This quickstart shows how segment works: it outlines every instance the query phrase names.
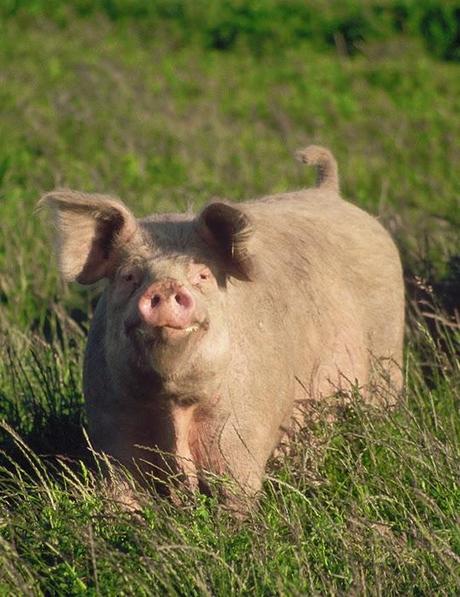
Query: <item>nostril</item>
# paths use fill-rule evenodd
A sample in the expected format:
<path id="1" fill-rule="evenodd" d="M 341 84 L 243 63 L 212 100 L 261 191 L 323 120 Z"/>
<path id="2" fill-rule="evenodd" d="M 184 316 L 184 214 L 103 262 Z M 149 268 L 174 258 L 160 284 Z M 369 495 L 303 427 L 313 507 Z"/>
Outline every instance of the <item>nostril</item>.
<path id="1" fill-rule="evenodd" d="M 190 307 L 192 302 L 191 299 L 187 293 L 185 292 L 180 291 L 175 294 L 174 297 L 175 302 L 180 306 L 186 309 Z"/>
<path id="2" fill-rule="evenodd" d="M 151 299 L 151 307 L 153 308 L 157 306 L 161 302 L 161 298 L 159 294 L 155 294 Z"/>

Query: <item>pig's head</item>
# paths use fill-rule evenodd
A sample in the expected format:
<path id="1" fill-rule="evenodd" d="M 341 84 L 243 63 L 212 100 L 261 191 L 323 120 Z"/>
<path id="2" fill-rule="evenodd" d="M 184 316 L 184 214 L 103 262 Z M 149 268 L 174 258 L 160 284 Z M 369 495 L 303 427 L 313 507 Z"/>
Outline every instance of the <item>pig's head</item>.
<path id="1" fill-rule="evenodd" d="M 228 285 L 232 280 L 249 281 L 254 274 L 254 264 L 249 247 L 252 234 L 252 224 L 239 206 L 218 202 L 211 203 L 198 215 L 166 215 L 137 220 L 124 204 L 106 196 L 85 194 L 65 190 L 50 193 L 41 200 L 54 214 L 57 232 L 56 246 L 60 269 L 65 279 L 90 284 L 104 278 L 108 280 L 102 329 L 108 367 L 118 376 L 128 375 L 137 370 L 155 375 L 164 380 L 201 379 L 210 376 L 227 366 L 230 358 L 230 328 L 226 302 Z"/>

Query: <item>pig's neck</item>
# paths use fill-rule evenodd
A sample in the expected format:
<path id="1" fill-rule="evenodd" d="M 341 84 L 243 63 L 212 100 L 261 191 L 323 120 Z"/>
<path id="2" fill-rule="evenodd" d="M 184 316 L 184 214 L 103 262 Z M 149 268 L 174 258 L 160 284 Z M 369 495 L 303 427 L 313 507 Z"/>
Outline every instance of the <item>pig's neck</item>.
<path id="1" fill-rule="evenodd" d="M 175 374 L 161 377 L 160 386 L 160 391 L 162 395 L 173 400 L 176 403 L 185 405 L 198 402 L 203 403 L 208 403 L 219 391 L 227 374 L 228 369 L 223 367 L 217 368 L 212 366 L 212 363 L 205 366 L 192 367 L 186 371 L 179 371 Z"/>
<path id="2" fill-rule="evenodd" d="M 135 376 L 136 382 L 134 386 L 131 377 L 120 398 L 121 403 L 127 403 L 134 398 L 145 406 L 150 415 L 156 418 L 157 411 L 167 412 L 171 428 L 170 432 L 174 454 L 178 470 L 182 471 L 191 489 L 197 489 L 199 479 L 203 470 L 209 470 L 216 474 L 224 474 L 224 465 L 219 447 L 219 433 L 223 416 L 221 409 L 222 384 L 213 379 L 208 378 L 204 384 L 185 378 L 163 380 L 155 375 Z"/>
<path id="3" fill-rule="evenodd" d="M 116 381 L 113 388 L 118 388 L 117 394 L 119 394 L 121 400 L 132 400 L 149 403 L 164 402 L 170 402 L 177 405 L 188 406 L 198 403 L 202 404 L 211 402 L 213 398 L 218 393 L 223 381 L 222 372 L 213 372 L 210 368 L 205 372 L 196 372 L 192 369 L 187 372 L 167 376 L 160 376 L 156 372 L 137 369 L 133 376 L 132 371 L 119 371 L 115 370 L 111 373 Z"/>

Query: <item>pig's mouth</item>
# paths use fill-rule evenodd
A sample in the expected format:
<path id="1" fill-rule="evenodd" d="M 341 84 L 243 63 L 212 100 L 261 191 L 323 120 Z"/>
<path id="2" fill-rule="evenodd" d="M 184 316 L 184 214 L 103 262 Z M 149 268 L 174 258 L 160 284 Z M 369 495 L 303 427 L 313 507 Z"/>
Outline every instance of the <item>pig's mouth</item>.
<path id="1" fill-rule="evenodd" d="M 175 344 L 181 341 L 204 334 L 209 328 L 209 321 L 205 319 L 203 320 L 194 322 L 187 326 L 161 325 L 163 326 L 147 326 L 142 324 L 138 321 L 134 322 L 125 322 L 125 332 L 127 336 L 139 341 L 143 342 L 148 345 L 167 344 Z"/>
<path id="2" fill-rule="evenodd" d="M 157 338 L 164 342 L 168 343 L 178 341 L 195 335 L 200 332 L 204 333 L 209 328 L 208 323 L 204 321 L 205 322 L 197 322 L 185 327 L 178 327 L 167 325 L 153 328 L 153 332 Z"/>

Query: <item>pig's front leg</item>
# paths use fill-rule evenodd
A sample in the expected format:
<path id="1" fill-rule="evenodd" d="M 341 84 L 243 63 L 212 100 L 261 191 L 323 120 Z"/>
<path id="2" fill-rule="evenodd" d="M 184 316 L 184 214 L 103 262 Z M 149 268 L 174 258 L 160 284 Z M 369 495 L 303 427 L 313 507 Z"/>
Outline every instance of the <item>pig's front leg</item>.
<path id="1" fill-rule="evenodd" d="M 197 403 L 192 405 L 174 405 L 170 413 L 175 433 L 174 454 L 178 469 L 182 471 L 187 486 L 193 490 L 203 490 L 212 494 L 216 493 L 224 496 L 226 502 L 240 505 L 251 499 L 260 490 L 265 462 L 269 455 L 261 454 L 260 446 L 254 445 L 254 436 L 249 440 L 242 436 L 237 421 L 231 415 L 211 406 Z"/>

